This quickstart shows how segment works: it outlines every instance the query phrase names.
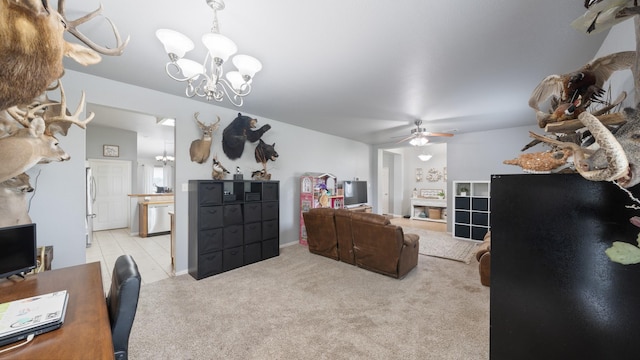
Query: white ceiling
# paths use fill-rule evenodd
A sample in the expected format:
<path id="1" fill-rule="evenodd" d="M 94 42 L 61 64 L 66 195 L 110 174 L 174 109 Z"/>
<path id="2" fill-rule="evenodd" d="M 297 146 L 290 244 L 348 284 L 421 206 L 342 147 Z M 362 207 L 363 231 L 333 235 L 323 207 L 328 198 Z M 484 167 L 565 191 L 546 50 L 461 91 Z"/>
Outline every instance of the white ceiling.
<path id="1" fill-rule="evenodd" d="M 253 90 L 239 111 L 371 144 L 394 148 L 398 138 L 409 135 L 415 119 L 421 119 L 427 131 L 461 133 L 535 124 L 535 117 L 527 102 L 533 88 L 547 75 L 571 72 L 593 59 L 606 34 L 586 35 L 570 27 L 568 23 L 585 12 L 582 1 L 559 1 L 555 0 L 517 1 L 492 0 L 459 2 L 424 0 L 296 0 L 226 0 L 226 10 L 219 12 L 220 32 L 237 42 L 239 51 L 256 57 L 262 61 L 264 69 L 255 76 Z M 184 85 L 169 78 L 165 73 L 166 53 L 154 34 L 157 28 L 169 28 L 180 31 L 194 40 L 197 48 L 185 57 L 200 61 L 204 59 L 204 47 L 198 39 L 211 28 L 212 12 L 204 0 L 171 1 L 167 0 L 103 0 L 104 15 L 113 20 L 122 35 L 132 37 L 124 53 L 118 57 L 103 56 L 101 63 L 83 68 L 66 58 L 65 68 L 180 96 L 184 95 Z M 109 29 L 103 19 L 95 19 L 80 29 L 99 44 L 114 44 Z M 99 0 L 66 0 L 67 15 L 72 18 L 96 8 Z M 97 114 L 96 123 L 111 122 L 118 117 L 104 114 L 109 108 L 93 107 Z M 235 109 L 229 102 L 214 104 Z"/>

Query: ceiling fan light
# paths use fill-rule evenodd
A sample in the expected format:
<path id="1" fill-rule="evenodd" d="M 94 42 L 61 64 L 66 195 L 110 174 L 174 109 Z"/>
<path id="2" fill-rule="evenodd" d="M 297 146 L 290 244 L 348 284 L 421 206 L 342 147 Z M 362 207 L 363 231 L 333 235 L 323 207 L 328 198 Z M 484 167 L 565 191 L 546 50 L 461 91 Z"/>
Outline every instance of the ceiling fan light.
<path id="1" fill-rule="evenodd" d="M 432 155 L 430 154 L 421 154 L 417 156 L 419 157 L 418 158 L 422 161 L 427 161 L 431 159 L 432 157 Z"/>
<path id="2" fill-rule="evenodd" d="M 423 137 L 415 137 L 409 141 L 410 144 L 414 146 L 425 146 L 429 141 L 427 138 Z"/>
<path id="3" fill-rule="evenodd" d="M 237 52 L 237 46 L 232 40 L 225 36 L 220 34 L 214 33 L 207 33 L 202 36 L 202 42 L 207 48 L 209 52 L 212 59 L 220 58 L 223 62 L 227 61 L 229 57 Z"/>
<path id="4" fill-rule="evenodd" d="M 173 54 L 179 59 L 183 57 L 186 53 L 194 48 L 194 43 L 186 36 L 179 32 L 173 30 L 167 29 L 158 29 L 156 32 L 156 37 L 161 41 L 164 46 L 165 50 L 168 54 Z"/>

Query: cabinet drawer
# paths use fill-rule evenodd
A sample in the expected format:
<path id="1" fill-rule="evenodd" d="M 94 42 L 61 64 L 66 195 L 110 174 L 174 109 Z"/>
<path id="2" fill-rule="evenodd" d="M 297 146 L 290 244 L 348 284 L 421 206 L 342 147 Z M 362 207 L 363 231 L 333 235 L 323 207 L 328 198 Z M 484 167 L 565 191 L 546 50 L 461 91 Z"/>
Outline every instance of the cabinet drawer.
<path id="1" fill-rule="evenodd" d="M 233 269 L 243 266 L 244 264 L 243 246 L 223 250 L 223 271 L 227 271 Z"/>
<path id="2" fill-rule="evenodd" d="M 471 220 L 470 217 L 470 212 L 466 211 L 455 211 L 455 221 L 456 223 L 460 223 L 469 224 Z"/>
<path id="3" fill-rule="evenodd" d="M 224 221 L 223 219 L 224 226 L 234 225 L 243 223 L 242 208 L 240 204 L 236 204 L 232 205 L 225 205 L 224 208 Z"/>
<path id="4" fill-rule="evenodd" d="M 223 210 L 222 206 L 208 206 L 204 207 L 200 207 L 198 210 L 198 229 L 210 229 L 218 227 L 222 227 L 223 223 Z"/>
<path id="5" fill-rule="evenodd" d="M 244 262 L 245 264 L 249 264 L 257 262 L 261 260 L 262 260 L 262 245 L 259 241 L 258 243 L 249 244 L 244 246 Z"/>
<path id="6" fill-rule="evenodd" d="M 244 222 L 247 223 L 257 222 L 262 220 L 262 204 L 260 203 L 245 203 L 244 206 Z"/>
<path id="7" fill-rule="evenodd" d="M 256 223 L 246 224 L 244 226 L 244 244 L 247 244 L 262 241 L 262 224 L 259 222 Z"/>
<path id="8" fill-rule="evenodd" d="M 200 182 L 198 185 L 199 205 L 203 205 L 222 204 L 223 184 L 218 182 L 219 183 L 209 182 Z"/>
<path id="9" fill-rule="evenodd" d="M 455 197 L 455 208 L 458 209 L 470 210 L 470 198 L 468 197 Z"/>
<path id="10" fill-rule="evenodd" d="M 214 252 L 200 255 L 198 258 L 198 268 L 199 278 L 205 277 L 217 274 L 222 272 L 223 268 L 223 256 L 222 251 L 217 251 L 219 252 Z"/>
<path id="11" fill-rule="evenodd" d="M 472 223 L 473 225 L 477 225 L 488 226 L 489 224 L 489 217 L 488 213 L 477 212 L 473 212 L 475 213 L 472 213 Z"/>
<path id="12" fill-rule="evenodd" d="M 279 255 L 279 244 L 278 239 L 269 239 L 271 240 L 266 240 L 262 242 L 262 258 L 265 259 L 277 256 Z"/>
<path id="13" fill-rule="evenodd" d="M 223 228 L 216 228 L 218 229 L 204 230 L 200 230 L 198 233 L 198 253 L 202 254 L 213 251 L 222 250 L 223 246 Z"/>
<path id="14" fill-rule="evenodd" d="M 262 238 L 266 240 L 266 239 L 277 238 L 279 235 L 278 220 L 270 220 L 268 221 L 263 221 L 262 224 Z"/>
<path id="15" fill-rule="evenodd" d="M 265 201 L 274 200 L 278 200 L 279 198 L 278 190 L 279 188 L 279 184 L 274 182 L 266 182 L 264 183 L 263 184 L 263 200 Z"/>
<path id="16" fill-rule="evenodd" d="M 262 205 L 262 220 L 266 220 L 277 219 L 279 210 L 278 206 L 278 202 L 274 201 L 270 201 L 272 202 L 263 202 Z"/>
<path id="17" fill-rule="evenodd" d="M 243 245 L 243 227 L 239 225 L 229 226 L 224 228 L 224 240 L 223 244 L 225 249 L 226 249 Z"/>

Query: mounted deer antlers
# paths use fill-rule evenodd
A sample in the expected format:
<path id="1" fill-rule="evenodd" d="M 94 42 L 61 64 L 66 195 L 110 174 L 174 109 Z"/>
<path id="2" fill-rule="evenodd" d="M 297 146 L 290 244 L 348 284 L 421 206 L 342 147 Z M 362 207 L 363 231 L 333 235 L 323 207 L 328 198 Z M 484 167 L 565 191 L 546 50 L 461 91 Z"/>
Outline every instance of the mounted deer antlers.
<path id="1" fill-rule="evenodd" d="M 122 41 L 113 23 L 109 20 L 115 35 L 117 44 L 113 49 L 98 46 L 77 30 L 77 26 L 93 18 L 102 12 L 102 7 L 87 15 L 72 21 L 66 20 L 64 14 L 64 0 L 58 2 L 58 12 L 50 6 L 47 0 L 16 0 L 8 1 L 2 0 L 0 4 L 0 62 L 5 70 L 0 72 L 0 111 L 12 106 L 27 104 L 46 90 L 49 85 L 62 76 L 63 70 L 62 58 L 67 55 L 83 65 L 95 64 L 101 60 L 99 53 L 106 55 L 120 55 L 129 40 Z M 67 30 L 90 48 L 65 41 L 62 34 Z"/>
<path id="2" fill-rule="evenodd" d="M 193 161 L 201 164 L 207 161 L 208 157 L 210 156 L 210 151 L 212 140 L 212 136 L 213 132 L 217 130 L 219 126 L 220 121 L 220 117 L 217 115 L 217 122 L 206 125 L 198 119 L 199 112 L 195 112 L 194 116 L 198 125 L 202 132 L 202 136 L 201 139 L 194 140 L 191 144 L 190 149 L 190 153 L 191 161 Z"/>

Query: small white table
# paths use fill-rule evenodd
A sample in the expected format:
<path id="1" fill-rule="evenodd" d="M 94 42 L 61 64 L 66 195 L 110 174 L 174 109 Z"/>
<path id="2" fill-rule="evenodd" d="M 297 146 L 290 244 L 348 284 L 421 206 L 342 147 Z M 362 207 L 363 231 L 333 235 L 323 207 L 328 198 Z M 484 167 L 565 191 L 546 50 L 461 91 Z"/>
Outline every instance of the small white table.
<path id="1" fill-rule="evenodd" d="M 431 221 L 445 223 L 447 219 L 438 219 L 426 217 L 420 217 L 419 215 L 422 213 L 428 214 L 428 208 L 439 208 L 442 210 L 446 210 L 447 206 L 447 199 L 437 199 L 415 198 L 411 198 L 411 219 L 427 221 Z"/>

